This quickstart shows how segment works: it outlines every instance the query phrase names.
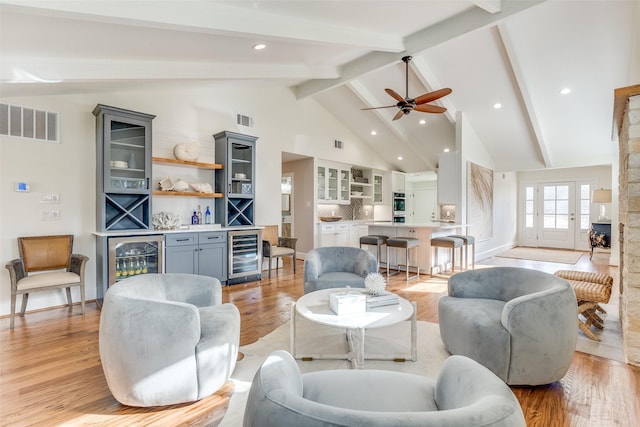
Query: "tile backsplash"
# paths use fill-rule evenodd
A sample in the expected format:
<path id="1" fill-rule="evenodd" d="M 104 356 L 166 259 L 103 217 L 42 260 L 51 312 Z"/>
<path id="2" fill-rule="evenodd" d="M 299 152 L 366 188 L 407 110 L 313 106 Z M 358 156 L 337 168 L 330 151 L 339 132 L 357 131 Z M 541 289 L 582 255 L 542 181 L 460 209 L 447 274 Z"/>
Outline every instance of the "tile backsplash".
<path id="1" fill-rule="evenodd" d="M 352 199 L 350 205 L 326 204 L 318 204 L 317 206 L 318 216 L 342 216 L 343 220 L 365 220 L 373 218 L 373 206 L 364 204 L 362 199 Z"/>

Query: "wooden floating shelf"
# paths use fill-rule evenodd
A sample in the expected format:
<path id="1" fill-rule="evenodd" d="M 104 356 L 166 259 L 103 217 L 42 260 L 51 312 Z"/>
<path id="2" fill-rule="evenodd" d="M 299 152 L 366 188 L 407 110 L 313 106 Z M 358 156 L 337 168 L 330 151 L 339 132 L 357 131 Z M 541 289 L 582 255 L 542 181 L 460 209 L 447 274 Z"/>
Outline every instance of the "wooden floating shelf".
<path id="1" fill-rule="evenodd" d="M 175 196 L 188 197 L 211 198 L 223 198 L 225 194 L 219 193 L 205 193 L 201 192 L 181 191 L 180 192 L 176 191 L 168 191 L 154 190 L 152 195 L 165 196 Z"/>
<path id="2" fill-rule="evenodd" d="M 191 166 L 200 168 L 205 169 L 223 169 L 225 165 L 214 163 L 206 163 L 202 162 L 188 161 L 173 159 L 156 157 L 152 157 L 152 161 L 156 163 L 161 163 L 182 166 Z"/>

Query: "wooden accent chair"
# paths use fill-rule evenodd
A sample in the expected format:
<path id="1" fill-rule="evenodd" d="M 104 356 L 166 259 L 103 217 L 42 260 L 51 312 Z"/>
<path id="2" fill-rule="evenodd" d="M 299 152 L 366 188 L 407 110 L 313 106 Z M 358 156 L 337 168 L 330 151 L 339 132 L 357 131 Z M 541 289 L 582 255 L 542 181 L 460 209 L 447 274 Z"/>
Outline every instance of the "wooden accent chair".
<path id="1" fill-rule="evenodd" d="M 269 264 L 269 279 L 271 276 L 271 272 L 272 258 L 278 258 L 288 256 L 292 257 L 294 274 L 296 271 L 296 248 L 297 238 L 289 237 L 284 237 L 278 236 L 278 225 L 269 225 L 264 227 L 262 234 L 263 242 L 263 257 L 268 258 Z M 278 269 L 278 262 L 276 265 L 276 269 Z"/>
<path id="2" fill-rule="evenodd" d="M 578 314 L 583 316 L 585 320 L 578 318 L 578 325 L 580 330 L 589 338 L 596 341 L 600 341 L 600 338 L 591 331 L 590 327 L 594 326 L 599 329 L 604 329 L 604 320 L 598 315 L 596 311 L 607 313 L 599 304 L 604 304 L 608 303 L 612 292 L 613 278 L 606 274 L 567 270 L 558 270 L 554 274 L 567 280 L 571 285 L 575 292 L 578 306 Z"/>
<path id="3" fill-rule="evenodd" d="M 43 291 L 62 288 L 66 288 L 67 300 L 70 310 L 72 309 L 71 286 L 80 286 L 82 315 L 85 311 L 85 286 L 84 282 L 85 268 L 88 257 L 78 254 L 72 254 L 73 240 L 73 235 L 52 235 L 48 236 L 18 237 L 18 242 L 20 257 L 9 262 L 4 266 L 9 270 L 11 282 L 11 302 L 10 329 L 14 328 L 15 309 L 17 295 L 22 294 L 22 302 L 20 315 L 24 316 L 30 292 Z M 38 274 L 29 274 L 34 272 Z"/>

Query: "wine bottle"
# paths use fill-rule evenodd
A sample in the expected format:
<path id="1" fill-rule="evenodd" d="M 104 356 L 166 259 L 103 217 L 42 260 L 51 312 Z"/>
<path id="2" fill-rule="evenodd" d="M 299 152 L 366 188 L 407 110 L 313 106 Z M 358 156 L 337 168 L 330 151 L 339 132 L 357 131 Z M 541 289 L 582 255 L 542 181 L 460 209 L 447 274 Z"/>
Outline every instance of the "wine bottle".
<path id="1" fill-rule="evenodd" d="M 198 205 L 197 212 L 198 224 L 203 224 L 203 219 L 201 210 L 200 205 Z"/>
<path id="2" fill-rule="evenodd" d="M 196 211 L 194 211 L 192 216 L 191 219 L 191 224 L 194 225 L 198 224 L 198 217 L 196 213 Z"/>

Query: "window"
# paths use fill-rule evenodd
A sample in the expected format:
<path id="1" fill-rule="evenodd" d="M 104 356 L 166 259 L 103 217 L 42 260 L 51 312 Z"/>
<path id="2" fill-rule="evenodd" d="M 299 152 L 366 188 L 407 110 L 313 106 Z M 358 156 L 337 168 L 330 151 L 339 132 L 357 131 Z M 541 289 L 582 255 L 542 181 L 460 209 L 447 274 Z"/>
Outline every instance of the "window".
<path id="1" fill-rule="evenodd" d="M 545 185 L 543 195 L 543 209 L 544 215 L 543 220 L 544 224 L 544 228 L 555 229 L 569 229 L 569 185 Z"/>
<path id="2" fill-rule="evenodd" d="M 588 184 L 580 184 L 580 210 L 579 214 L 580 224 L 580 230 L 588 230 L 590 227 L 590 200 L 591 186 Z"/>
<path id="3" fill-rule="evenodd" d="M 535 193 L 535 190 L 533 186 L 525 186 L 525 228 L 534 228 L 535 210 L 535 201 L 534 197 Z"/>

